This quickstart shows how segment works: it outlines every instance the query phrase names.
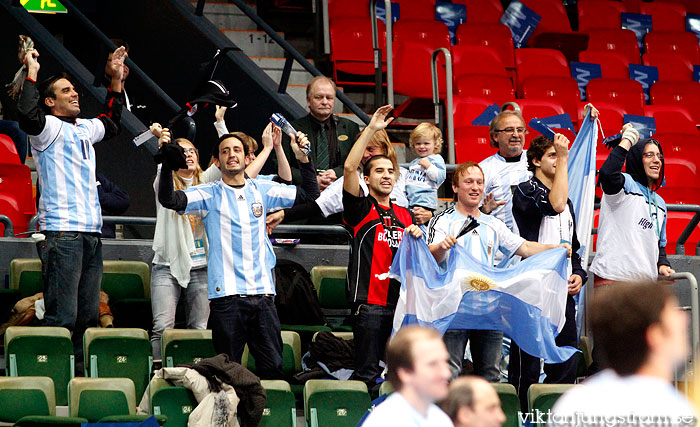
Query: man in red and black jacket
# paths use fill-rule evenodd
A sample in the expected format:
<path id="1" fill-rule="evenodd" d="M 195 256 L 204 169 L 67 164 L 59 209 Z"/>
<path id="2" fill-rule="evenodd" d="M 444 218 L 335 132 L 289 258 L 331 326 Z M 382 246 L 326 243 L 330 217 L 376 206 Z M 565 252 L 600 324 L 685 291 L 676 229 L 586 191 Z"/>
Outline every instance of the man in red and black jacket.
<path id="1" fill-rule="evenodd" d="M 355 347 L 355 372 L 352 378 L 363 381 L 370 387 L 374 386 L 382 370 L 378 362 L 384 358 L 386 345 L 391 333 L 394 313 L 399 294 L 400 286 L 398 281 L 386 277 L 398 247 L 405 231 L 417 238 L 422 237 L 422 231 L 414 224 L 409 210 L 391 203 L 390 197 L 399 167 L 384 155 L 373 156 L 364 163 L 363 177 L 369 189 L 369 195 L 362 194 L 357 171 L 368 144 L 375 132 L 384 129 L 393 119 L 386 116 L 392 111 L 392 106 L 383 106 L 376 111 L 370 123 L 352 148 L 344 165 L 343 202 L 343 222 L 353 231 L 353 244 L 347 279 L 348 300 L 353 304 L 355 315 L 353 330 Z"/>

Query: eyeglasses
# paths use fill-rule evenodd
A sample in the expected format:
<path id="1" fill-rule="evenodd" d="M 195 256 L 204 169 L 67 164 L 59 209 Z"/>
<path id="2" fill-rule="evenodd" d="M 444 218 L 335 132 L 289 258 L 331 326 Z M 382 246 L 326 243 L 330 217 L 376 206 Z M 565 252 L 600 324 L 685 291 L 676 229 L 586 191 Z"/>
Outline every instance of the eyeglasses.
<path id="1" fill-rule="evenodd" d="M 642 154 L 644 158 L 648 159 L 652 159 L 655 157 L 656 157 L 660 160 L 658 161 L 662 161 L 665 159 L 664 158 L 663 154 L 659 153 L 651 152 L 646 152 Z"/>
<path id="2" fill-rule="evenodd" d="M 189 149 L 184 149 L 185 156 L 186 155 L 191 154 L 193 155 L 197 153 L 197 150 L 193 148 L 187 148 Z"/>
<path id="3" fill-rule="evenodd" d="M 520 134 L 526 134 L 528 133 L 526 128 L 524 127 L 520 127 L 516 128 L 508 127 L 510 128 L 500 129 L 496 129 L 495 132 L 502 132 L 508 134 L 515 134 L 516 132 Z"/>

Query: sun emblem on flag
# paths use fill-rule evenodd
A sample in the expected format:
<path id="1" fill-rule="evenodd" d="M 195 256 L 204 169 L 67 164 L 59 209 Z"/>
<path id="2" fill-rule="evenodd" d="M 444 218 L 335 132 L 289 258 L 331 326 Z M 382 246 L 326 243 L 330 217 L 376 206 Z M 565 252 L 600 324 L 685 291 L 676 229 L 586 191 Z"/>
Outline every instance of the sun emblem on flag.
<path id="1" fill-rule="evenodd" d="M 476 291 L 478 292 L 487 291 L 496 287 L 497 285 L 495 281 L 487 276 L 481 274 L 477 274 L 473 273 L 463 279 L 461 284 L 462 292 Z"/>

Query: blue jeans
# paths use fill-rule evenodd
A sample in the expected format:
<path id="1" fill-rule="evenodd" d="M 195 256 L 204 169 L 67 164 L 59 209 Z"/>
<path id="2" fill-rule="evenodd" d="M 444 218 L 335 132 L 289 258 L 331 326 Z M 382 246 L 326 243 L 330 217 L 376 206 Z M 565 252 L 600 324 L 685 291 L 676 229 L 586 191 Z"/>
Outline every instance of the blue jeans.
<path id="1" fill-rule="evenodd" d="M 248 344 L 250 353 L 255 358 L 257 374 L 262 379 L 282 379 L 282 344 L 280 323 L 274 303 L 274 297 L 266 295 L 254 295 L 250 296 L 235 295 L 225 297 L 210 299 L 210 306 L 209 327 L 212 331 L 213 344 L 217 354 L 226 353 L 232 361 L 240 362 L 245 344 Z"/>
<path id="2" fill-rule="evenodd" d="M 164 330 L 173 328 L 175 324 L 176 310 L 180 297 L 184 298 L 186 321 L 186 328 L 191 329 L 206 329 L 209 312 L 209 307 L 207 281 L 207 267 L 190 270 L 190 281 L 187 287 L 183 288 L 171 274 L 169 266 L 153 264 L 151 278 L 151 301 L 153 317 L 153 328 L 151 338 L 152 352 L 154 360 L 161 360 L 161 337 Z"/>
<path id="3" fill-rule="evenodd" d="M 100 291 L 103 269 L 102 246 L 99 234 L 67 231 L 44 231 L 45 240 L 37 243 L 37 250 L 42 263 L 42 270 L 44 282 L 44 299 L 46 311 L 43 325 L 64 327 L 71 331 L 75 357 L 76 375 L 80 375 L 83 368 L 83 335 L 86 329 L 98 325 Z"/>
<path id="4" fill-rule="evenodd" d="M 386 346 L 392 330 L 395 308 L 369 304 L 360 304 L 356 310 L 353 328 L 353 332 L 355 351 L 355 371 L 351 379 L 363 381 L 370 388 L 376 384 L 376 379 L 382 374 L 382 369 L 379 365 L 380 360 L 385 360 L 385 354 Z"/>
<path id="5" fill-rule="evenodd" d="M 466 330 L 448 329 L 444 334 L 443 338 L 449 354 L 449 364 L 453 379 L 459 376 L 462 370 L 462 363 L 467 343 L 469 342 L 474 366 L 474 374 L 483 377 L 486 381 L 493 382 L 499 382 L 500 378 L 498 366 L 501 358 L 503 334 L 501 331 L 489 330 Z"/>

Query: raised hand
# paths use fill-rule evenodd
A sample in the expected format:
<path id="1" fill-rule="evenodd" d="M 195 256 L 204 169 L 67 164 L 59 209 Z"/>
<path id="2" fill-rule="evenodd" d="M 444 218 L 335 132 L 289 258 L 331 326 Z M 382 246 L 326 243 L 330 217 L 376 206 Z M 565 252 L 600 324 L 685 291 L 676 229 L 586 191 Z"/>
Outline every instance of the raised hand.
<path id="1" fill-rule="evenodd" d="M 109 65 L 111 71 L 112 79 L 122 80 L 124 69 L 124 61 L 128 55 L 124 46 L 119 46 L 112 54 L 111 59 Z"/>
<path id="2" fill-rule="evenodd" d="M 368 126 L 375 131 L 384 129 L 393 121 L 393 117 L 386 119 L 393 109 L 393 106 L 389 105 L 385 105 L 377 109 L 373 115 L 371 120 Z"/>
<path id="3" fill-rule="evenodd" d="M 270 150 L 273 146 L 273 132 L 272 128 L 275 126 L 270 122 L 271 123 L 268 123 L 263 132 L 262 137 L 262 143 L 264 148 L 270 148 Z"/>
<path id="4" fill-rule="evenodd" d="M 216 122 L 222 122 L 224 121 L 224 117 L 227 110 L 227 107 L 219 105 L 215 105 L 215 118 Z"/>
<path id="5" fill-rule="evenodd" d="M 484 201 L 482 207 L 482 212 L 489 214 L 494 210 L 500 206 L 504 205 L 507 203 L 505 200 L 501 201 L 496 201 L 493 193 L 489 193 L 484 197 Z"/>
<path id="6" fill-rule="evenodd" d="M 170 143 L 171 141 L 171 134 L 168 128 L 163 128 L 162 131 L 158 141 L 160 147 L 164 144 Z"/>

